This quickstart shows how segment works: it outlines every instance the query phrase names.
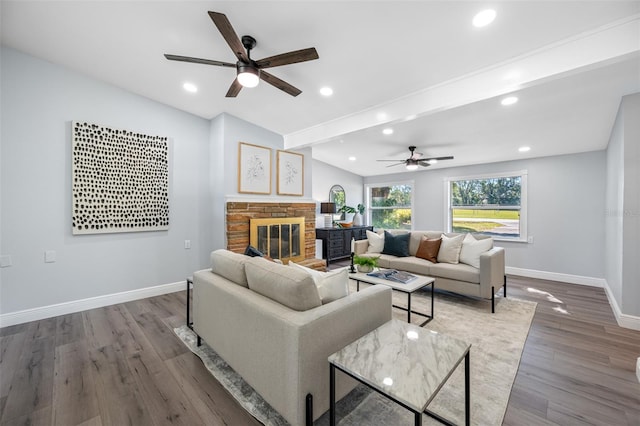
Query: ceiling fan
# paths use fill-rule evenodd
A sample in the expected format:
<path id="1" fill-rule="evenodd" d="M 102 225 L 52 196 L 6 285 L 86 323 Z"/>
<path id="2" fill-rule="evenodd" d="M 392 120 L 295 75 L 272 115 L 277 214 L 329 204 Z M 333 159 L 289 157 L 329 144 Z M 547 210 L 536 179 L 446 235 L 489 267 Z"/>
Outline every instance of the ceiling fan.
<path id="1" fill-rule="evenodd" d="M 318 59 L 319 57 L 315 48 L 310 48 L 293 51 L 265 58 L 255 61 L 250 56 L 250 51 L 256 46 L 257 42 L 255 38 L 245 34 L 240 40 L 225 14 L 209 11 L 209 15 L 238 60 L 235 64 L 227 62 L 168 54 L 163 55 L 169 60 L 187 62 L 226 67 L 235 67 L 237 71 L 237 76 L 226 93 L 226 97 L 236 97 L 243 87 L 255 87 L 261 79 L 275 87 L 295 97 L 300 94 L 301 90 L 263 70 L 265 68 L 269 68 Z"/>
<path id="2" fill-rule="evenodd" d="M 396 162 L 396 164 L 392 164 L 386 167 L 391 167 L 402 164 L 406 165 L 407 170 L 417 170 L 419 166 L 427 167 L 439 161 L 444 160 L 451 160 L 455 158 L 452 156 L 422 158 L 423 154 L 415 152 L 416 146 L 409 146 L 410 156 L 409 158 L 402 160 L 392 160 L 388 159 L 382 160 L 376 160 L 382 162 Z"/>

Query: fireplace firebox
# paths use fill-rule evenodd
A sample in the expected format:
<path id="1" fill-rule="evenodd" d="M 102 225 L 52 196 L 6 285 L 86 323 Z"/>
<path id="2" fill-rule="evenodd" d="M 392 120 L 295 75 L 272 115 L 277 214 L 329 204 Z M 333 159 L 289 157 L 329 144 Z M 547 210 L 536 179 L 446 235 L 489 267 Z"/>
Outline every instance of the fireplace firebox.
<path id="1" fill-rule="evenodd" d="M 281 218 L 270 218 L 250 219 L 250 243 L 260 251 L 275 259 L 279 259 L 286 264 L 291 260 L 295 262 L 299 262 L 305 259 L 305 217 L 283 217 Z"/>

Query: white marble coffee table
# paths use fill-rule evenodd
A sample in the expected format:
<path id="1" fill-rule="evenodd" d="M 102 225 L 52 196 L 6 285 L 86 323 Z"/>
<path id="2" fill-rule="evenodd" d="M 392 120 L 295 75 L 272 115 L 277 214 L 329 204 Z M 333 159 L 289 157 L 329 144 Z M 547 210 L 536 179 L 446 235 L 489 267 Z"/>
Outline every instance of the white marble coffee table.
<path id="1" fill-rule="evenodd" d="M 407 308 L 397 305 L 392 306 L 407 312 L 407 322 L 410 323 L 412 313 L 422 316 L 427 319 L 420 324 L 422 327 L 434 318 L 434 286 L 435 279 L 431 277 L 414 274 L 417 278 L 407 283 L 396 282 L 386 279 L 371 276 L 364 273 L 357 272 L 355 273 L 349 273 L 349 278 L 356 281 L 357 291 L 359 291 L 360 282 L 364 282 L 370 284 L 381 285 L 385 285 L 390 287 L 394 290 L 402 292 L 407 294 Z M 411 309 L 411 295 L 416 291 L 427 286 L 431 286 L 431 310 L 430 315 L 425 313 L 416 311 Z"/>
<path id="2" fill-rule="evenodd" d="M 422 413 L 426 414 L 445 424 L 454 424 L 426 408 L 463 359 L 465 368 L 465 424 L 470 425 L 470 351 L 471 345 L 460 340 L 396 320 L 391 320 L 337 352 L 329 356 L 330 370 L 330 425 L 335 426 L 335 368 L 340 370 L 414 413 L 416 426 L 422 426 Z"/>

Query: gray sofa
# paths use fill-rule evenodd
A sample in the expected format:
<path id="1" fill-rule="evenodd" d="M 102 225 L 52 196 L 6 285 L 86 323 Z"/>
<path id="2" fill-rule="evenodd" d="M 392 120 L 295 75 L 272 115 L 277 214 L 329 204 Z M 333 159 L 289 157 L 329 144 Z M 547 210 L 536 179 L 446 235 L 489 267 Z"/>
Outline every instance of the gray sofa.
<path id="1" fill-rule="evenodd" d="M 223 250 L 217 250 L 211 254 L 212 268 L 195 272 L 193 276 L 194 328 L 200 342 L 202 338 L 276 410 L 292 425 L 309 424 L 329 408 L 329 373 L 328 356 L 391 319 L 391 289 L 384 286 L 374 286 L 322 305 L 316 285 L 310 275 L 305 272 L 260 258 L 253 258 Z M 357 385 L 353 380 L 343 375 L 337 378 L 336 398 L 341 398 Z"/>
<path id="2" fill-rule="evenodd" d="M 401 270 L 421 275 L 435 277 L 435 288 L 457 293 L 491 300 L 491 313 L 495 312 L 495 292 L 502 287 L 506 298 L 505 251 L 500 247 L 494 247 L 480 255 L 479 268 L 462 263 L 455 264 L 447 263 L 433 263 L 429 261 L 415 256 L 423 236 L 432 239 L 440 238 L 443 233 L 439 231 L 411 231 L 409 242 L 409 257 L 397 257 L 392 255 L 367 253 L 368 245 L 368 239 L 355 241 L 354 251 L 357 256 L 380 256 L 378 263 L 380 268 L 389 268 Z M 479 234 L 473 234 L 475 239 L 479 240 L 491 237 Z M 461 235 L 457 233 L 444 233 L 447 237 Z M 402 233 L 407 231 L 394 232 L 394 234 Z"/>

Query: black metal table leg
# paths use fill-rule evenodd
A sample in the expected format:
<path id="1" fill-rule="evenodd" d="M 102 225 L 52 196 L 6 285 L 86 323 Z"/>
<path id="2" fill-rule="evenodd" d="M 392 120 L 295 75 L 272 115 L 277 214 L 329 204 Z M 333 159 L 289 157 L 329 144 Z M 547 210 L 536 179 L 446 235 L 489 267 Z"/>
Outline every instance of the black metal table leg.
<path id="1" fill-rule="evenodd" d="M 407 316 L 408 314 L 407 322 L 410 323 L 411 323 L 411 293 L 407 293 L 408 295 L 408 301 Z"/>
<path id="2" fill-rule="evenodd" d="M 335 370 L 335 366 L 330 363 L 330 426 L 335 426 Z"/>
<path id="3" fill-rule="evenodd" d="M 186 282 L 186 291 L 187 289 L 186 295 L 187 299 L 186 304 L 186 324 L 189 328 L 193 329 L 193 323 L 190 319 L 190 307 L 191 291 L 191 287 L 193 283 L 193 281 L 191 277 L 187 277 Z"/>
<path id="4" fill-rule="evenodd" d="M 465 425 L 468 426 L 470 425 L 470 417 L 471 419 L 470 412 L 470 352 L 469 350 L 465 356 Z"/>

